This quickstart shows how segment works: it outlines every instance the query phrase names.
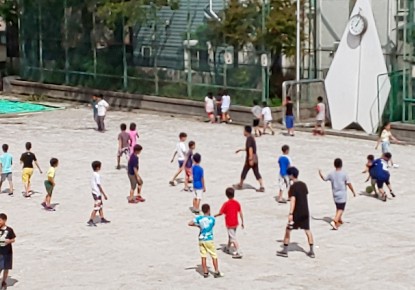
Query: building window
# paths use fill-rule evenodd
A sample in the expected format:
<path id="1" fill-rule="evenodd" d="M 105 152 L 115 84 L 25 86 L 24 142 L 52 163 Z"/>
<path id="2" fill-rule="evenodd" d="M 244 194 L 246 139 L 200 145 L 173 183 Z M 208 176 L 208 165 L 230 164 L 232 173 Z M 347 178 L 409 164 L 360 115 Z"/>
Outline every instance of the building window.
<path id="1" fill-rule="evenodd" d="M 196 68 L 195 69 L 199 67 L 199 51 L 195 49 L 191 49 L 190 52 L 191 50 L 191 60 L 192 68 Z"/>
<path id="2" fill-rule="evenodd" d="M 142 45 L 141 50 L 142 57 L 147 58 L 151 57 L 152 55 L 152 48 L 149 46 L 143 46 Z"/>
<path id="3" fill-rule="evenodd" d="M 398 0 L 399 4 L 398 3 L 399 11 L 406 11 L 407 9 L 406 4 L 408 3 L 405 3 L 409 0 Z"/>

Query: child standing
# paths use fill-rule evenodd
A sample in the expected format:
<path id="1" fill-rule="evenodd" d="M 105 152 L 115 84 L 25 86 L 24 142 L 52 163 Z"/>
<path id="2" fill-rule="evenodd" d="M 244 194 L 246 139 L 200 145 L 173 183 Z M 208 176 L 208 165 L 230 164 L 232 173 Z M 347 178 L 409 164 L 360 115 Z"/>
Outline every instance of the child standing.
<path id="1" fill-rule="evenodd" d="M 222 117 L 222 121 L 227 123 L 231 123 L 232 121 L 231 117 L 229 113 L 230 110 L 231 100 L 230 96 L 227 90 L 225 90 L 224 89 L 223 94 L 221 101 L 221 107 Z"/>
<path id="2" fill-rule="evenodd" d="M 193 156 L 193 151 L 195 150 L 195 146 L 196 146 L 194 141 L 190 141 L 188 145 L 189 146 L 189 150 L 187 151 L 183 166 L 185 171 L 185 178 L 184 187 L 184 191 L 192 191 L 190 187 L 189 186 L 190 181 L 192 177 Z"/>
<path id="3" fill-rule="evenodd" d="M 391 126 L 390 122 L 387 122 L 384 126 L 382 130 L 375 148 L 376 150 L 379 146 L 380 143 L 381 145 L 382 154 L 389 153 L 391 153 L 390 148 L 390 144 L 391 140 L 396 142 L 397 143 L 403 143 L 400 141 L 392 135 L 391 130 Z M 390 161 L 391 165 L 395 168 L 398 168 L 399 166 L 398 164 L 394 164 L 391 158 Z"/>
<path id="4" fill-rule="evenodd" d="M 210 211 L 210 206 L 207 204 L 203 204 L 202 207 L 203 216 L 196 216 L 193 220 L 189 222 L 189 226 L 199 227 L 200 231 L 199 236 L 199 247 L 202 263 L 203 272 L 204 278 L 208 278 L 209 274 L 206 261 L 207 255 L 208 254 L 211 256 L 214 267 L 214 277 L 217 278 L 223 277 L 223 274 L 219 271 L 217 254 L 216 249 L 213 238 L 213 229 L 215 225 L 215 218 L 211 216 Z"/>
<path id="5" fill-rule="evenodd" d="M 137 140 L 139 137 L 139 135 L 137 131 L 136 130 L 136 124 L 134 123 L 130 123 L 129 131 L 130 141 L 130 146 L 129 153 L 132 154 L 134 146 L 137 144 Z"/>
<path id="6" fill-rule="evenodd" d="M 266 134 L 266 131 L 267 127 L 271 132 L 273 136 L 275 133 L 272 127 L 272 122 L 273 118 L 272 117 L 272 113 L 270 108 L 267 104 L 266 102 L 263 102 L 262 114 L 263 126 L 263 134 Z"/>
<path id="7" fill-rule="evenodd" d="M 104 121 L 106 116 L 106 113 L 109 107 L 109 104 L 103 99 L 103 95 L 101 94 L 97 96 L 96 104 L 97 112 L 97 121 L 98 131 L 101 132 L 105 132 L 105 125 Z"/>
<path id="8" fill-rule="evenodd" d="M 195 197 L 194 195 L 193 203 L 192 212 L 196 214 L 199 214 L 200 210 L 199 211 L 200 203 L 200 202 L 202 198 L 202 192 L 206 192 L 206 190 L 204 178 L 204 171 L 202 167 L 200 165 L 201 159 L 201 155 L 197 153 L 193 156 L 193 160 L 194 164 L 192 168 L 193 184 L 194 191 Z"/>
<path id="9" fill-rule="evenodd" d="M 253 103 L 254 106 L 252 107 L 251 111 L 253 115 L 254 119 L 253 120 L 253 126 L 255 138 L 262 135 L 260 128 L 259 129 L 260 120 L 262 116 L 262 108 L 258 105 L 258 101 L 254 100 Z"/>
<path id="10" fill-rule="evenodd" d="M 282 148 L 282 152 L 283 154 L 279 157 L 278 162 L 280 169 L 279 174 L 279 178 L 278 180 L 280 189 L 279 192 L 278 197 L 277 199 L 278 203 L 286 203 L 286 201 L 283 197 L 283 193 L 284 191 L 289 189 L 290 183 L 290 182 L 287 171 L 289 167 L 290 167 L 292 163 L 290 157 L 288 156 L 289 152 L 289 146 L 287 145 L 283 145 Z"/>
<path id="11" fill-rule="evenodd" d="M 277 255 L 283 257 L 288 257 L 288 247 L 290 240 L 290 235 L 292 230 L 300 229 L 300 228 L 304 230 L 307 237 L 310 248 L 309 252 L 306 254 L 311 258 L 316 258 L 313 249 L 313 236 L 310 230 L 310 218 L 308 204 L 308 197 L 307 199 L 308 192 L 307 185 L 303 182 L 298 180 L 299 173 L 298 169 L 294 167 L 290 167 L 287 173 L 289 176 L 291 181 L 293 182 L 289 190 L 290 204 L 290 210 L 288 218 L 288 224 L 285 233 L 283 250 L 277 252 Z"/>
<path id="12" fill-rule="evenodd" d="M 101 179 L 99 173 L 100 170 L 102 165 L 100 161 L 93 161 L 92 164 L 93 173 L 91 181 L 92 195 L 92 196 L 94 200 L 94 208 L 92 212 L 89 221 L 86 223 L 90 226 L 96 226 L 96 222 L 95 224 L 94 220 L 98 211 L 101 219 L 101 223 L 110 223 L 110 221 L 106 220 L 104 217 L 103 208 L 102 195 L 103 195 L 105 200 L 109 199 L 105 193 L 101 184 Z"/>
<path id="13" fill-rule="evenodd" d="M 216 121 L 215 113 L 215 107 L 214 103 L 213 96 L 212 92 L 208 92 L 207 96 L 205 98 L 205 110 L 211 123 L 215 123 Z"/>
<path id="14" fill-rule="evenodd" d="M 316 117 L 316 124 L 313 133 L 314 135 L 321 134 L 319 135 L 324 135 L 325 133 L 325 109 L 326 111 L 325 105 L 321 96 L 317 97 L 318 103 L 316 107 L 317 114 Z"/>
<path id="15" fill-rule="evenodd" d="M 43 173 L 38 164 L 35 154 L 31 152 L 32 144 L 28 142 L 25 144 L 26 152 L 21 155 L 20 162 L 23 166 L 22 175 L 22 179 L 25 188 L 24 197 L 30 197 L 33 192 L 32 191 L 30 187 L 31 182 L 31 178 L 33 174 L 33 164 L 34 162 L 38 169 L 41 174 Z"/>
<path id="16" fill-rule="evenodd" d="M 15 241 L 16 236 L 13 229 L 6 225 L 7 221 L 7 215 L 3 213 L 0 213 L 0 275 L 3 270 L 3 273 L 1 287 L 2 290 L 7 290 L 7 285 L 6 281 L 8 276 L 9 270 L 13 269 L 12 268 L 13 262 L 13 252 L 12 245 Z"/>
<path id="17" fill-rule="evenodd" d="M 50 161 L 50 166 L 51 166 L 47 172 L 47 180 L 44 181 L 45 188 L 47 193 L 44 200 L 41 205 L 47 210 L 54 211 L 54 207 L 51 207 L 51 199 L 54 187 L 55 187 L 55 175 L 56 167 L 57 167 L 59 163 L 58 159 L 54 158 L 53 157 Z"/>
<path id="18" fill-rule="evenodd" d="M 12 169 L 13 159 L 12 155 L 8 153 L 9 146 L 7 144 L 3 144 L 2 147 L 3 153 L 0 157 L 1 172 L 0 189 L 0 193 L 3 182 L 4 182 L 8 179 L 9 187 L 9 191 L 8 195 L 13 197 L 13 190 L 12 173 Z"/>
<path id="19" fill-rule="evenodd" d="M 182 131 L 179 135 L 179 141 L 176 145 L 176 149 L 173 156 L 171 160 L 172 164 L 177 154 L 177 156 L 179 169 L 178 170 L 172 179 L 169 183 L 170 185 L 174 186 L 177 178 L 182 171 L 185 158 L 185 155 L 187 151 L 186 145 L 185 143 L 187 138 L 187 134 L 183 132 Z"/>
<path id="20" fill-rule="evenodd" d="M 236 232 L 239 224 L 238 217 L 238 213 L 241 220 L 241 226 L 244 230 L 244 222 L 242 210 L 239 202 L 234 199 L 235 191 L 233 188 L 226 188 L 226 194 L 228 201 L 223 204 L 221 209 L 219 213 L 215 215 L 215 218 L 224 214 L 225 216 L 225 221 L 227 229 L 228 235 L 228 244 L 224 251 L 231 254 L 231 247 L 233 246 L 235 250 L 232 254 L 232 258 L 242 258 L 240 250 L 239 244 L 236 238 Z"/>
<path id="21" fill-rule="evenodd" d="M 118 144 L 117 163 L 117 167 L 115 168 L 119 169 L 121 168 L 120 164 L 121 156 L 125 154 L 128 157 L 130 154 L 130 142 L 131 144 L 130 134 L 126 132 L 127 127 L 124 123 L 120 125 L 120 127 L 121 131 L 118 136 Z"/>
<path id="22" fill-rule="evenodd" d="M 287 96 L 286 99 L 284 106 L 285 106 L 285 122 L 287 130 L 287 132 L 290 136 L 294 136 L 294 121 L 293 104 L 290 96 Z"/>
<path id="23" fill-rule="evenodd" d="M 346 205 L 347 199 L 347 186 L 352 192 L 354 197 L 356 197 L 356 194 L 348 176 L 342 169 L 343 164 L 341 158 L 336 158 L 334 161 L 335 170 L 325 177 L 323 175 L 321 170 L 319 170 L 319 174 L 322 180 L 331 182 L 334 201 L 336 206 L 336 212 L 335 217 L 330 224 L 335 231 L 343 224 L 342 217 Z"/>
<path id="24" fill-rule="evenodd" d="M 137 144 L 136 143 L 133 150 L 133 154 L 131 154 L 128 164 L 128 175 L 131 187 L 130 190 L 130 194 L 128 202 L 131 203 L 145 202 L 145 199 L 141 197 L 141 192 L 143 183 L 142 179 L 139 174 L 139 156 L 142 150 L 143 149 L 141 145 Z M 134 193 L 135 189 L 137 189 L 137 195 L 135 198 Z"/>

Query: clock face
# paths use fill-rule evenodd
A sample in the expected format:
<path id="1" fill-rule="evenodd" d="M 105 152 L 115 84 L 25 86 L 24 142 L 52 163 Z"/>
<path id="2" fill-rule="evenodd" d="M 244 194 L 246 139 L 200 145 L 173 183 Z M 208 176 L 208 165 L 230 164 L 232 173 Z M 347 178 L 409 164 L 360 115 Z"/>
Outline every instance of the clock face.
<path id="1" fill-rule="evenodd" d="M 359 14 L 352 17 L 349 22 L 349 32 L 353 35 L 355 36 L 359 36 L 365 32 L 366 28 L 366 21 L 364 17 Z"/>

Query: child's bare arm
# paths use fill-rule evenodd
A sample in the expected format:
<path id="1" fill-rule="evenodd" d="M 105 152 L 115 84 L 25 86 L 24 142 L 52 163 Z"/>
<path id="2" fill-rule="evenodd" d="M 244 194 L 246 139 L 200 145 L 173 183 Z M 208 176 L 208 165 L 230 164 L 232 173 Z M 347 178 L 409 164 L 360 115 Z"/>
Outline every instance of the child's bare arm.
<path id="1" fill-rule="evenodd" d="M 203 193 L 204 192 L 206 192 L 205 181 L 204 182 L 204 177 L 202 177 Z"/>
<path id="2" fill-rule="evenodd" d="M 325 177 L 324 177 L 322 172 L 319 168 L 319 174 L 320 178 L 324 181 L 326 181 Z"/>
<path id="3" fill-rule="evenodd" d="M 189 222 L 188 225 L 191 226 L 197 226 L 194 222 L 193 220 Z"/>
<path id="4" fill-rule="evenodd" d="M 11 244 L 15 242 L 15 238 L 11 239 L 6 239 L 5 241 L 6 246 L 7 245 Z"/>
<path id="5" fill-rule="evenodd" d="M 239 213 L 241 221 L 241 226 L 243 230 L 244 228 L 244 221 L 242 209 Z"/>
<path id="6" fill-rule="evenodd" d="M 106 200 L 108 199 L 107 196 L 104 191 L 101 185 L 99 184 L 97 185 L 99 189 L 101 194 L 103 195 Z"/>
<path id="7" fill-rule="evenodd" d="M 175 151 L 171 160 L 171 162 L 172 164 L 177 154 L 177 151 Z"/>
<path id="8" fill-rule="evenodd" d="M 352 192 L 354 197 L 356 197 L 356 194 L 354 189 L 351 183 L 347 183 L 347 185 Z"/>
<path id="9" fill-rule="evenodd" d="M 217 213 L 219 214 L 214 215 L 215 218 L 223 215 L 222 213 Z"/>
<path id="10" fill-rule="evenodd" d="M 38 169 L 41 174 L 43 173 L 37 161 L 35 161 L 35 165 L 36 165 Z"/>

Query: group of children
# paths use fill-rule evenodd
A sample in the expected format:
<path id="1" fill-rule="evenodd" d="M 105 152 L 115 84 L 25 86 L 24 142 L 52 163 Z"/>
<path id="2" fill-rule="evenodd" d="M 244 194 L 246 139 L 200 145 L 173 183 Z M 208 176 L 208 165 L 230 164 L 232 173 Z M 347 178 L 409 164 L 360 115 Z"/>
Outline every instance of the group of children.
<path id="1" fill-rule="evenodd" d="M 227 90 L 219 90 L 216 98 L 214 97 L 212 92 L 208 92 L 205 98 L 205 110 L 211 123 L 221 123 L 223 122 L 228 123 L 232 123 L 232 120 L 230 114 L 231 98 Z"/>
<path id="2" fill-rule="evenodd" d="M 253 106 L 251 109 L 251 111 L 253 115 L 253 125 L 254 133 L 255 137 L 259 137 L 266 134 L 266 130 L 268 129 L 270 130 L 272 135 L 276 134 L 272 127 L 272 122 L 273 120 L 271 108 L 267 105 L 267 101 L 262 103 L 262 107 L 260 106 L 258 101 L 254 100 L 253 102 Z M 260 125 L 262 121 L 262 128 Z"/>

